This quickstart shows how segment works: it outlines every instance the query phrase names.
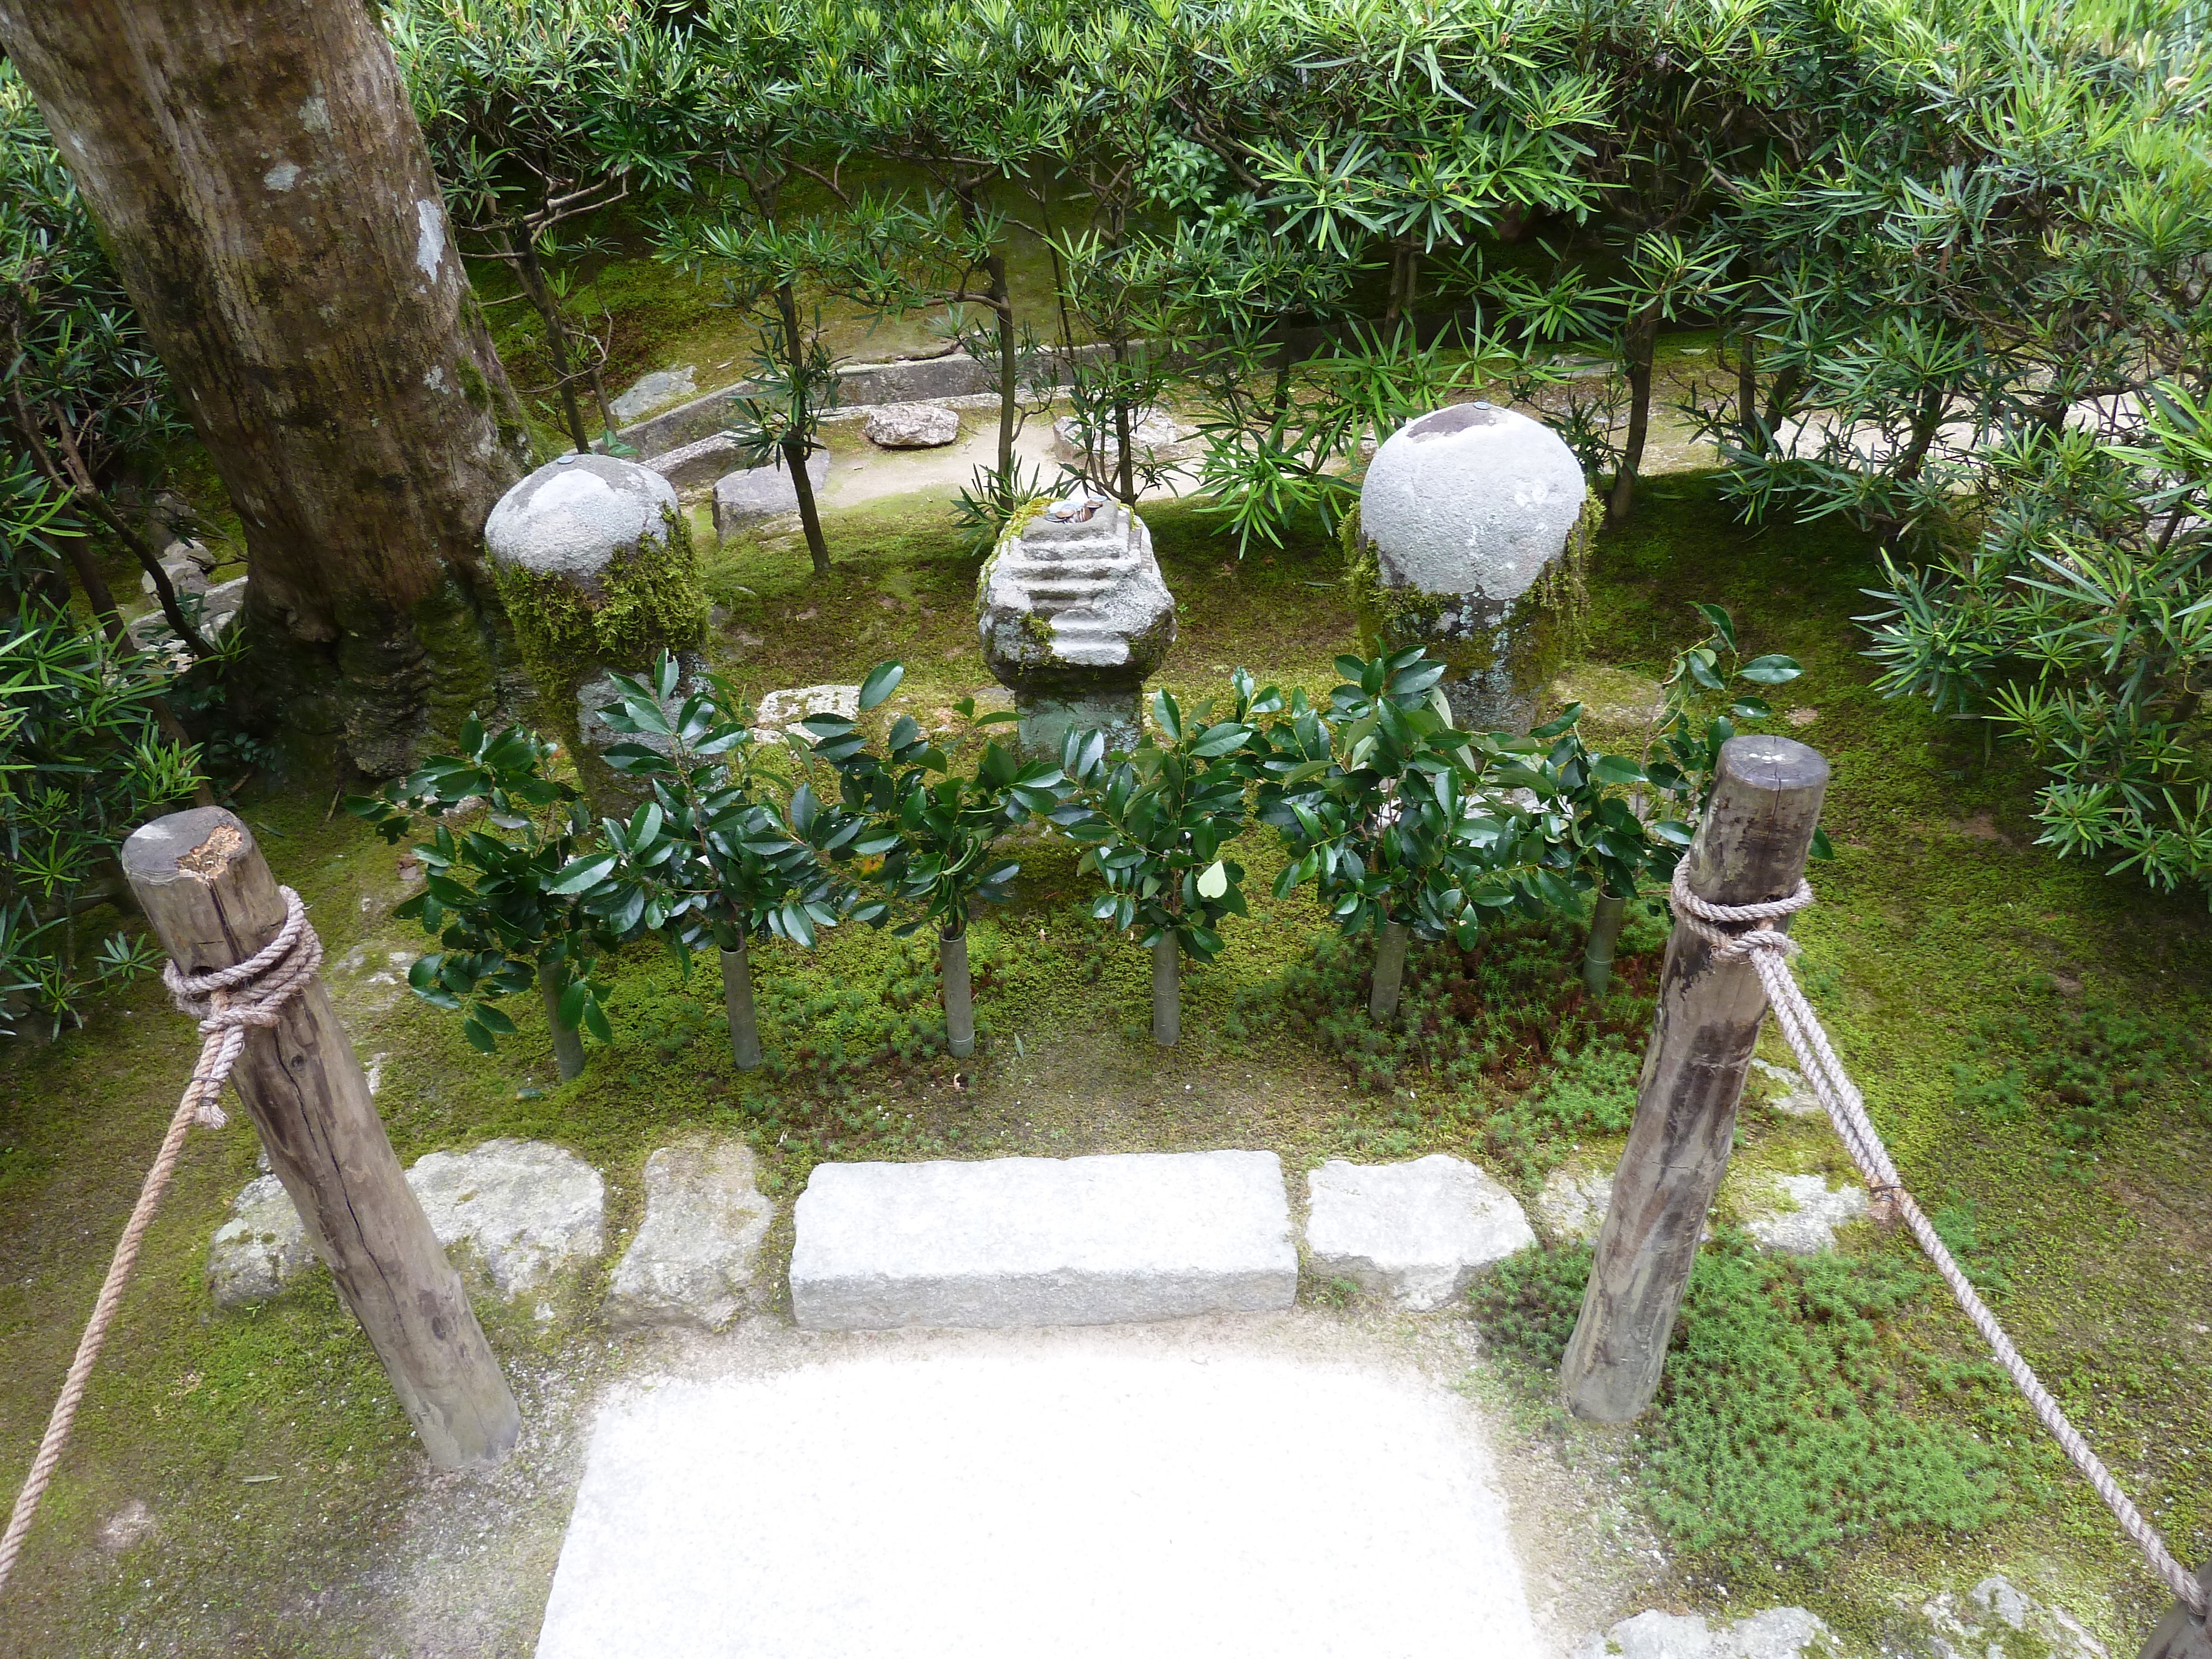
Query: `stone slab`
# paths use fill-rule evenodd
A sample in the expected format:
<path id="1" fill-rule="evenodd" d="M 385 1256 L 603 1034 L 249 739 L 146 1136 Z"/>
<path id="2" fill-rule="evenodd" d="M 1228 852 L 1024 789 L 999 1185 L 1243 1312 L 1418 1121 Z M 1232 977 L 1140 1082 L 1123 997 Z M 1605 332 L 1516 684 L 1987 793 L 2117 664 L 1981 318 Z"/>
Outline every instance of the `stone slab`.
<path id="1" fill-rule="evenodd" d="M 1476 1165 L 1438 1153 L 1401 1164 L 1364 1165 L 1334 1158 L 1307 1176 L 1310 1205 L 1306 1235 L 1310 1266 L 1322 1277 L 1343 1278 L 1417 1312 L 1434 1310 L 1463 1293 L 1487 1266 L 1536 1242 L 1528 1221 L 1512 1194 Z"/>
<path id="2" fill-rule="evenodd" d="M 751 524 L 799 511 L 797 493 L 789 468 L 773 463 L 728 472 L 714 483 L 713 520 L 718 538 Z M 830 464 L 828 451 L 818 451 L 808 459 L 809 481 L 818 495 L 827 480 Z"/>
<path id="3" fill-rule="evenodd" d="M 1591 1637 L 1575 1659 L 1838 1659 L 1842 1650 L 1835 1634 L 1820 1618 L 1801 1607 L 1765 1608 L 1737 1620 L 1711 1622 L 1705 1616 L 1649 1610 L 1618 1622 L 1601 1636 Z"/>
<path id="4" fill-rule="evenodd" d="M 796 1322 L 812 1329 L 1085 1325 L 1290 1308 L 1295 1298 L 1298 1269 L 1279 1161 L 1274 1152 L 1225 1151 L 1213 1152 L 817 1165 L 797 1204 L 790 1279 Z"/>
<path id="5" fill-rule="evenodd" d="M 536 1659 L 1113 1659 L 1268 1655 L 1268 1659 L 1534 1659 L 1540 1653 L 1490 1451 L 1474 1407 L 1419 1376 L 1179 1342 L 1172 1334 L 1088 1332 L 928 1338 L 776 1374 L 643 1390 L 599 1417 L 541 1625 Z"/>
<path id="6" fill-rule="evenodd" d="M 644 1164 L 645 1220 L 615 1270 L 605 1307 L 610 1323 L 618 1328 L 672 1324 L 720 1329 L 752 1303 L 761 1244 L 775 1215 L 775 1206 L 757 1191 L 754 1155 L 743 1142 L 689 1142 L 655 1149 Z"/>
<path id="7" fill-rule="evenodd" d="M 1764 1249 L 1799 1255 L 1822 1254 L 1836 1249 L 1836 1228 L 1866 1218 L 1869 1200 L 1865 1186 L 1851 1180 L 1832 1190 L 1826 1176 L 1818 1174 L 1772 1176 L 1763 1194 L 1764 1206 L 1754 1209 L 1747 1204 L 1746 1231 Z"/>

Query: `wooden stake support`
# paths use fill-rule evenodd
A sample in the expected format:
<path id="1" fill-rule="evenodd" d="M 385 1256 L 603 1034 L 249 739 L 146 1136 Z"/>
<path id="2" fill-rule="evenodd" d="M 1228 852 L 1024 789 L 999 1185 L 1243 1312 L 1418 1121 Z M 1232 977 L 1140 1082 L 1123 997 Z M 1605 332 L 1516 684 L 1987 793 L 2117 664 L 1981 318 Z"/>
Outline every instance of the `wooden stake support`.
<path id="1" fill-rule="evenodd" d="M 1715 963 L 1711 946 L 1680 926 L 1671 934 L 1662 969 L 1658 1011 L 1640 1079 L 1637 1111 L 1598 1242 L 1581 1312 L 1562 1364 L 1562 1398 L 1577 1416 L 1623 1423 L 1638 1416 L 1656 1393 L 1669 1338 L 1733 1139 L 1738 1107 L 1767 1003 L 1755 970 L 1747 960 Z M 1802 879 L 1829 776 L 1826 762 L 1809 746 L 1777 736 L 1737 736 L 1723 746 L 1712 797 L 1687 859 L 1690 890 L 1711 902 L 1739 906 L 1787 897 Z"/>
<path id="2" fill-rule="evenodd" d="M 433 1463 L 444 1469 L 495 1462 L 516 1443 L 520 1413 L 467 1298 L 402 1171 L 374 1107 L 349 1039 L 318 977 L 286 1006 L 275 1026 L 250 1029 L 232 1076 L 275 1170 L 380 1361 Z M 168 815 L 141 827 L 123 847 L 123 872 L 168 955 L 188 974 L 233 966 L 265 946 L 283 923 L 287 907 L 252 833 L 234 814 L 212 806 Z"/>

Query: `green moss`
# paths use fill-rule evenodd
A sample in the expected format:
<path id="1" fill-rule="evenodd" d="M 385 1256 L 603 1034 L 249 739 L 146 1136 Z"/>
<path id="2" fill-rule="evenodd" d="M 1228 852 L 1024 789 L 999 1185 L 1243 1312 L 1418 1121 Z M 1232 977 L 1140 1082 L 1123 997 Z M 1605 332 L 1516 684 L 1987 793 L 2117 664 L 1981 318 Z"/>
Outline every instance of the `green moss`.
<path id="1" fill-rule="evenodd" d="M 602 574 L 598 594 L 587 594 L 570 581 L 501 565 L 495 578 L 523 657 L 547 704 L 548 715 L 557 720 L 580 681 L 604 667 L 631 672 L 646 667 L 662 648 L 681 652 L 696 648 L 703 636 L 705 601 L 690 525 L 678 513 L 663 508 L 664 541 L 619 552 Z"/>

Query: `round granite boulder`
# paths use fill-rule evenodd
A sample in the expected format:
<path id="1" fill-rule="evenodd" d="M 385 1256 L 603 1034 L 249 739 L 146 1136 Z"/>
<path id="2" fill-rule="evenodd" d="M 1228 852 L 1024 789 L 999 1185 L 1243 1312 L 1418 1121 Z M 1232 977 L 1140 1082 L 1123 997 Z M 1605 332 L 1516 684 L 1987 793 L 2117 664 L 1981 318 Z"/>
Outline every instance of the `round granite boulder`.
<path id="1" fill-rule="evenodd" d="M 1478 402 L 1446 407 L 1407 423 L 1380 447 L 1367 472 L 1349 545 L 1349 584 L 1370 650 L 1394 652 L 1419 644 L 1451 666 L 1444 688 L 1460 723 L 1478 729 L 1528 730 L 1543 684 L 1558 668 L 1583 603 L 1579 565 L 1591 526 L 1588 484 L 1572 452 L 1547 426 L 1512 410 Z"/>
<path id="2" fill-rule="evenodd" d="M 666 547 L 671 538 L 670 520 L 679 512 L 676 489 L 667 478 L 640 463 L 605 455 L 569 453 L 535 471 L 502 495 L 485 523 L 485 544 L 496 566 L 539 575 L 560 577 L 595 595 L 602 590 L 609 566 L 647 546 Z"/>

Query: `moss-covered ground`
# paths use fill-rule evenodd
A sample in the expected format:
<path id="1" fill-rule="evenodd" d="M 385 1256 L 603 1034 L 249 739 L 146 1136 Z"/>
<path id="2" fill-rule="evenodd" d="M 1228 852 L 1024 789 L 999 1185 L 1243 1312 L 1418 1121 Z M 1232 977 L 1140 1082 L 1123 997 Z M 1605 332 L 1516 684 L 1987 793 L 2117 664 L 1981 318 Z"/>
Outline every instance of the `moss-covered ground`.
<path id="1" fill-rule="evenodd" d="M 1463 1152 L 1531 1198 L 1547 1170 L 1624 1123 L 1662 929 L 1648 915 L 1631 924 L 1618 994 L 1593 1004 L 1573 982 L 1571 924 L 1507 927 L 1472 957 L 1416 952 L 1407 1032 L 1373 1034 L 1356 1016 L 1364 948 L 1335 944 L 1308 898 L 1267 899 L 1277 860 L 1262 837 L 1247 844 L 1255 909 L 1215 963 L 1188 972 L 1183 1045 L 1164 1053 L 1148 1042 L 1145 955 L 1091 924 L 1073 848 L 1027 836 L 1017 902 L 973 927 L 981 1048 L 957 1066 L 941 1050 L 932 960 L 921 942 L 842 927 L 810 956 L 779 945 L 757 957 L 768 1067 L 738 1074 L 717 1028 L 718 988 L 641 946 L 613 966 L 616 1040 L 562 1086 L 536 1020 L 486 1059 L 394 971 L 424 941 L 388 913 L 404 891 L 400 857 L 321 799 L 276 793 L 245 805 L 274 866 L 312 904 L 339 996 L 403 1159 L 501 1134 L 556 1139 L 606 1171 L 615 1248 L 638 1220 L 638 1167 L 652 1146 L 692 1127 L 750 1137 L 787 1198 L 819 1159 L 1263 1146 L 1298 1170 L 1323 1157 Z M 2203 1267 L 2212 1250 L 2212 1098 L 2193 1036 L 2211 1028 L 2212 939 L 2201 896 L 2156 896 L 2031 845 L 2026 768 L 1978 731 L 1877 696 L 1854 623 L 1871 556 L 1839 527 L 1746 532 L 1694 477 L 1656 479 L 1628 529 L 1603 537 L 1591 564 L 1592 622 L 1576 669 L 1599 736 L 1626 748 L 1652 680 L 1698 628 L 1692 599 L 1730 605 L 1750 649 L 1797 656 L 1790 726 L 1832 762 L 1834 861 L 1819 869 L 1800 969 L 1909 1180 L 1957 1238 L 2046 1381 L 2185 1556 L 2212 1552 L 2212 1299 Z M 1497 1358 L 1477 1385 L 1566 1461 L 1626 1472 L 1675 1554 L 1674 1595 L 1687 1606 L 1804 1602 L 1866 1644 L 1909 1645 L 1898 1608 L 2001 1568 L 2127 1645 L 2164 1606 L 2092 1496 L 2062 1468 L 1901 1237 L 1858 1228 L 1838 1258 L 1806 1267 L 1750 1257 L 1725 1228 L 1699 1278 L 1662 1412 L 1625 1432 L 1572 1425 L 1545 1403 L 1542 1364 L 1580 1283 L 1568 1248 L 1520 1261 L 1477 1309 Z M 250 1129 L 195 1136 L 0 1621 L 0 1654 L 366 1654 L 392 1652 L 392 1556 L 428 1475 L 366 1348 L 321 1274 L 255 1311 L 216 1313 L 203 1281 L 205 1240 L 254 1166 Z M 191 1055 L 191 1034 L 149 984 L 95 1008 L 83 1030 L 0 1057 L 0 1478 L 20 1474 Z M 833 518 L 834 574 L 817 581 L 794 536 L 745 541 L 702 557 L 720 663 L 756 690 L 857 678 L 882 657 L 909 664 L 897 705 L 932 725 L 988 681 L 971 618 L 975 566 L 938 503 L 906 500 Z M 1163 683 L 1189 703 L 1236 667 L 1323 693 L 1354 631 L 1332 550 L 1318 543 L 1237 564 L 1192 505 L 1147 508 L 1182 626 Z M 526 1394 L 605 1357 L 586 1283 L 544 1325 L 486 1304 L 495 1343 Z M 1748 1107 L 1737 1158 L 1749 1166 L 1842 1167 L 1825 1129 Z"/>

